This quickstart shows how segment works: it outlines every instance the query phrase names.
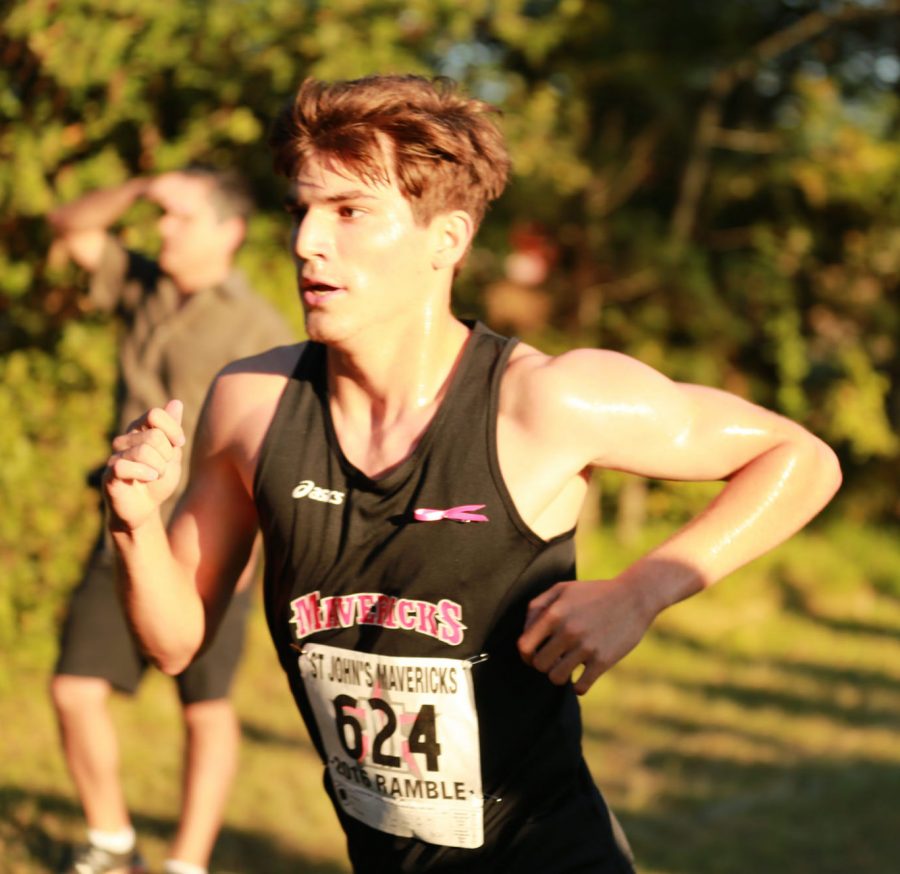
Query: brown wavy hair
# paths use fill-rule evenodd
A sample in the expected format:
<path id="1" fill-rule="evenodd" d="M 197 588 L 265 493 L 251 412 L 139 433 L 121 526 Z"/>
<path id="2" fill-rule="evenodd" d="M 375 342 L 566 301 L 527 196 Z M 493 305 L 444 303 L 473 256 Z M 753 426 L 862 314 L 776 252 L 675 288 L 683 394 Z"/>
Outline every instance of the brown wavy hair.
<path id="1" fill-rule="evenodd" d="M 276 172 L 293 179 L 312 155 L 334 159 L 353 174 L 371 184 L 387 183 L 392 177 L 410 203 L 417 222 L 427 224 L 437 213 L 460 209 L 466 211 L 478 226 L 490 202 L 499 197 L 506 185 L 510 163 L 503 136 L 494 120 L 497 110 L 488 104 L 461 94 L 455 81 L 442 77 L 430 78 L 411 75 L 381 75 L 328 83 L 308 78 L 300 86 L 295 98 L 284 107 L 273 123 L 269 140 Z"/>

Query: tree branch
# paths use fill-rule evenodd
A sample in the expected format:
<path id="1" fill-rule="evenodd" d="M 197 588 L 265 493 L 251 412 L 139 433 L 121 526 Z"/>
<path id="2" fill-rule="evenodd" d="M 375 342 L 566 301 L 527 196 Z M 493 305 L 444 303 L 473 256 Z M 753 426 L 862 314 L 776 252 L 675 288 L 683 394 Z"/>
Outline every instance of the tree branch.
<path id="1" fill-rule="evenodd" d="M 780 31 L 764 38 L 743 58 L 719 70 L 713 75 L 706 100 L 700 110 L 695 128 L 694 143 L 683 174 L 679 198 L 671 219 L 670 236 L 675 245 L 683 245 L 693 234 L 698 210 L 709 173 L 712 148 L 720 144 L 722 107 L 726 97 L 740 83 L 751 79 L 763 65 L 820 35 L 833 26 L 859 20 L 888 16 L 900 13 L 900 0 L 888 0 L 881 7 L 848 6 L 830 13 L 821 11 L 812 12 Z"/>

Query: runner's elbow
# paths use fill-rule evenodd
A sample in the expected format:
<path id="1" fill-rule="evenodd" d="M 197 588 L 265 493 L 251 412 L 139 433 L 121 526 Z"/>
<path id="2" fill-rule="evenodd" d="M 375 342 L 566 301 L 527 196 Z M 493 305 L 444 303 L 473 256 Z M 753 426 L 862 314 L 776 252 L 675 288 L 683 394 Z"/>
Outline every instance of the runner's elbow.
<path id="1" fill-rule="evenodd" d="M 197 649 L 184 646 L 176 648 L 168 648 L 164 650 L 152 651 L 146 653 L 151 662 L 162 672 L 171 676 L 175 676 L 183 672 L 191 663 L 197 654 Z"/>
<path id="2" fill-rule="evenodd" d="M 839 460 L 833 449 L 818 437 L 807 432 L 805 438 L 794 453 L 794 461 L 800 463 L 800 469 L 806 471 L 806 481 L 809 485 L 810 493 L 820 497 L 822 506 L 832 498 L 842 484 L 842 473 Z"/>
<path id="3" fill-rule="evenodd" d="M 816 442 L 817 465 L 823 484 L 829 492 L 829 497 L 833 496 L 841 486 L 843 477 L 840 463 L 837 455 L 833 449 L 820 439 L 815 438 Z"/>

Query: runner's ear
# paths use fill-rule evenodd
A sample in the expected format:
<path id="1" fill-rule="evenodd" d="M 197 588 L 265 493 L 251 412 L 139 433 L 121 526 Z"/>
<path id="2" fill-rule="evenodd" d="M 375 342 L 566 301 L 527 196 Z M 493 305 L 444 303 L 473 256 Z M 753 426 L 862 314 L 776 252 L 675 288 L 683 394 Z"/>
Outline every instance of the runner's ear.
<path id="1" fill-rule="evenodd" d="M 455 268 L 467 252 L 474 233 L 474 223 L 470 215 L 461 209 L 452 212 L 440 214 L 433 219 L 433 227 L 435 238 L 435 245 L 432 261 L 433 269 Z"/>

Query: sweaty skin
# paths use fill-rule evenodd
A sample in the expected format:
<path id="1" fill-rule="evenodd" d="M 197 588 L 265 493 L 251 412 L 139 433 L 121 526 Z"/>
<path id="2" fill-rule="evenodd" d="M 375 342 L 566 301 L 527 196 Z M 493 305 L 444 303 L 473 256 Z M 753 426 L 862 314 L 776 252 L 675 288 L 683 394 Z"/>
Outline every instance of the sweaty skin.
<path id="1" fill-rule="evenodd" d="M 787 538 L 819 511 L 840 485 L 839 469 L 832 450 L 800 426 L 725 392 L 674 382 L 632 358 L 602 350 L 576 350 L 554 358 L 523 344 L 515 350 L 502 381 L 497 427 L 500 468 L 517 510 L 533 531 L 546 539 L 574 527 L 593 468 L 607 468 L 660 479 L 727 482 L 710 506 L 676 534 L 610 580 L 560 582 L 531 603 L 519 647 L 522 658 L 560 685 L 581 669 L 575 688 L 581 694 L 637 644 L 656 615 L 668 606 L 699 591 Z M 419 226 L 396 184 L 368 184 L 327 161 L 312 159 L 301 172 L 296 189 L 293 246 L 308 332 L 328 346 L 329 400 L 338 440 L 347 459 L 371 477 L 384 473 L 408 457 L 437 408 L 469 333 L 449 310 L 453 272 L 471 241 L 472 223 L 463 212 L 444 213 Z M 257 523 L 251 488 L 260 446 L 300 347 L 288 347 L 231 365 L 215 381 L 204 409 L 193 455 L 190 483 L 166 532 L 155 509 L 180 476 L 178 404 L 151 411 L 114 442 L 105 480 L 112 532 L 124 566 L 126 606 L 144 646 L 164 670 L 175 673 L 184 667 L 214 628 L 232 591 L 230 581 L 246 559 Z"/>
<path id="2" fill-rule="evenodd" d="M 677 534 L 612 580 L 561 582 L 532 602 L 520 644 L 521 656 L 557 683 L 564 683 L 580 665 L 585 668 L 575 687 L 583 694 L 601 674 L 635 646 L 654 617 L 667 606 L 703 588 L 795 532 L 836 486 L 830 451 L 790 422 L 722 392 L 674 384 L 633 360 L 601 351 L 554 360 L 524 346 L 513 358 L 502 386 L 498 437 L 501 468 L 519 512 L 535 531 L 547 538 L 574 525 L 590 469 L 597 465 L 671 479 L 728 479 L 724 489 L 707 510 Z M 194 629 L 185 648 L 184 660 L 202 643 L 206 617 L 219 614 L 222 594 L 211 584 L 222 576 L 210 557 L 221 556 L 222 570 L 241 565 L 254 513 L 251 496 L 254 461 L 295 355 L 279 354 L 253 360 L 254 373 L 234 367 L 219 378 L 205 412 L 201 460 L 194 466 L 194 482 L 171 529 L 175 578 L 183 581 L 167 606 L 154 591 L 152 604 L 134 604 L 140 614 L 193 616 Z M 147 496 L 119 512 L 131 515 L 152 554 L 166 555 L 164 530 L 148 525 L 154 502 L 178 472 L 179 410 L 176 402 L 164 411 L 154 409 L 136 431 L 118 439 L 109 486 L 111 501 L 117 489 L 133 494 L 142 482 Z M 616 393 L 644 392 L 647 403 L 637 406 L 598 396 L 595 385 L 616 386 Z M 573 387 L 578 368 L 597 367 L 604 378 L 594 378 L 580 390 L 557 391 L 555 383 L 562 378 Z M 153 651 L 166 658 L 168 636 L 181 626 L 162 622 Z M 216 507 L 217 526 L 209 524 L 209 506 Z M 730 424 L 722 424 L 723 406 L 728 408 Z M 603 439 L 612 432 L 624 435 L 621 440 Z M 642 422 L 650 414 L 653 428 Z"/>

